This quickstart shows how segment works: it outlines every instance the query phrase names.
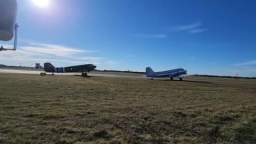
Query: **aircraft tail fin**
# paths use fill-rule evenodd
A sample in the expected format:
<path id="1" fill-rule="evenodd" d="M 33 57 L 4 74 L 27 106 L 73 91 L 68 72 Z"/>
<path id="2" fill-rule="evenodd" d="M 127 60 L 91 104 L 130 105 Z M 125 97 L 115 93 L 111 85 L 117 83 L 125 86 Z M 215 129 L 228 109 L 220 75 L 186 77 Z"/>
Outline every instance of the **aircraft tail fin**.
<path id="1" fill-rule="evenodd" d="M 44 70 L 47 72 L 55 72 L 55 67 L 50 63 L 44 63 Z"/>
<path id="2" fill-rule="evenodd" d="M 154 74 L 154 72 L 151 67 L 147 67 L 146 70 L 146 75 L 149 76 Z"/>

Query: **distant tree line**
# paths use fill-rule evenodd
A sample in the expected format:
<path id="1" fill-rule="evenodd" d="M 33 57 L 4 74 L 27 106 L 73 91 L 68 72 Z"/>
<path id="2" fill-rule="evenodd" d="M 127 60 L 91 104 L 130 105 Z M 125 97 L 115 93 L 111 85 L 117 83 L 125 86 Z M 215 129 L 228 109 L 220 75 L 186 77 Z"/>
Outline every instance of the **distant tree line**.
<path id="1" fill-rule="evenodd" d="M 132 71 L 128 70 L 127 71 L 113 70 L 96 70 L 94 71 L 103 72 L 111 72 L 124 73 L 128 73 L 141 74 L 145 74 L 145 72 Z"/>
<path id="2" fill-rule="evenodd" d="M 193 76 L 204 77 L 211 77 L 224 78 L 228 78 L 241 79 L 256 79 L 256 77 L 248 77 L 234 76 L 225 76 L 211 75 L 201 75 L 197 74 Z"/>

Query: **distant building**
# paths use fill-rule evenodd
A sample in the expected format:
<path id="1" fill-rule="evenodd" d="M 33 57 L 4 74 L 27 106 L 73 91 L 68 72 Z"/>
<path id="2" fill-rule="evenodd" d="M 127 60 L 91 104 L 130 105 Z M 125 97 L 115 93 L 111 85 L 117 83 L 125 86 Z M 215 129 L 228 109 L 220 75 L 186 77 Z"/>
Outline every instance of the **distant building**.
<path id="1" fill-rule="evenodd" d="M 35 65 L 35 69 L 42 69 L 43 67 L 39 64 L 41 63 L 36 63 Z"/>

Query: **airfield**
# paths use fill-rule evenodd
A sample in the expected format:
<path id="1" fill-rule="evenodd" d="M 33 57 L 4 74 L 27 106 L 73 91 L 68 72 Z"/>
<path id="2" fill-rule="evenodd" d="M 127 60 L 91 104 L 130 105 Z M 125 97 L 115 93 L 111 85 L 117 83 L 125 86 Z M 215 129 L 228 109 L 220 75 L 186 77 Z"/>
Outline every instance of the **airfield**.
<path id="1" fill-rule="evenodd" d="M 94 72 L 90 72 L 89 76 L 92 77 L 111 77 L 128 78 L 145 78 L 144 74 L 133 73 L 125 72 L 110 72 L 96 71 L 92 71 Z M 0 75 L 1 73 L 14 74 L 25 74 L 36 75 L 40 75 L 41 72 L 45 72 L 44 71 L 30 70 L 14 69 L 0 69 Z M 62 76 L 78 76 L 82 74 L 80 73 L 56 73 L 53 75 Z M 48 75 L 51 75 L 51 73 L 48 73 Z"/>
<path id="2" fill-rule="evenodd" d="M 160 144 L 238 144 L 251 144 L 256 143 L 256 79 L 250 79 L 215 78 L 203 77 L 188 77 L 183 81 L 171 81 L 167 79 L 161 79 L 151 80 L 144 78 L 142 74 L 112 73 L 92 73 L 89 78 L 84 78 L 79 76 L 67 75 L 48 76 L 40 77 L 38 71 L 19 71 L 1 70 L 0 75 L 0 143 L 17 144 L 31 143 L 66 144 Z"/>

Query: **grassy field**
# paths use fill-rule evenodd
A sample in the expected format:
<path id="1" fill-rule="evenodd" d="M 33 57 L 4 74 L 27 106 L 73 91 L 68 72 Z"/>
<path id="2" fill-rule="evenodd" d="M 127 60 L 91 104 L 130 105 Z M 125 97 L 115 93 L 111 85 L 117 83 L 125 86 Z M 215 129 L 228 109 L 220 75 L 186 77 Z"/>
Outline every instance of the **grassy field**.
<path id="1" fill-rule="evenodd" d="M 256 80 L 213 78 L 193 77 L 189 78 L 185 81 L 153 80 L 129 78 L 115 78 L 93 77 L 86 79 L 76 76 L 50 76 L 42 77 L 35 75 L 7 74 L 0 74 L 0 144 L 47 144 L 101 144 L 105 143 L 114 144 L 206 144 L 256 144 Z"/>

